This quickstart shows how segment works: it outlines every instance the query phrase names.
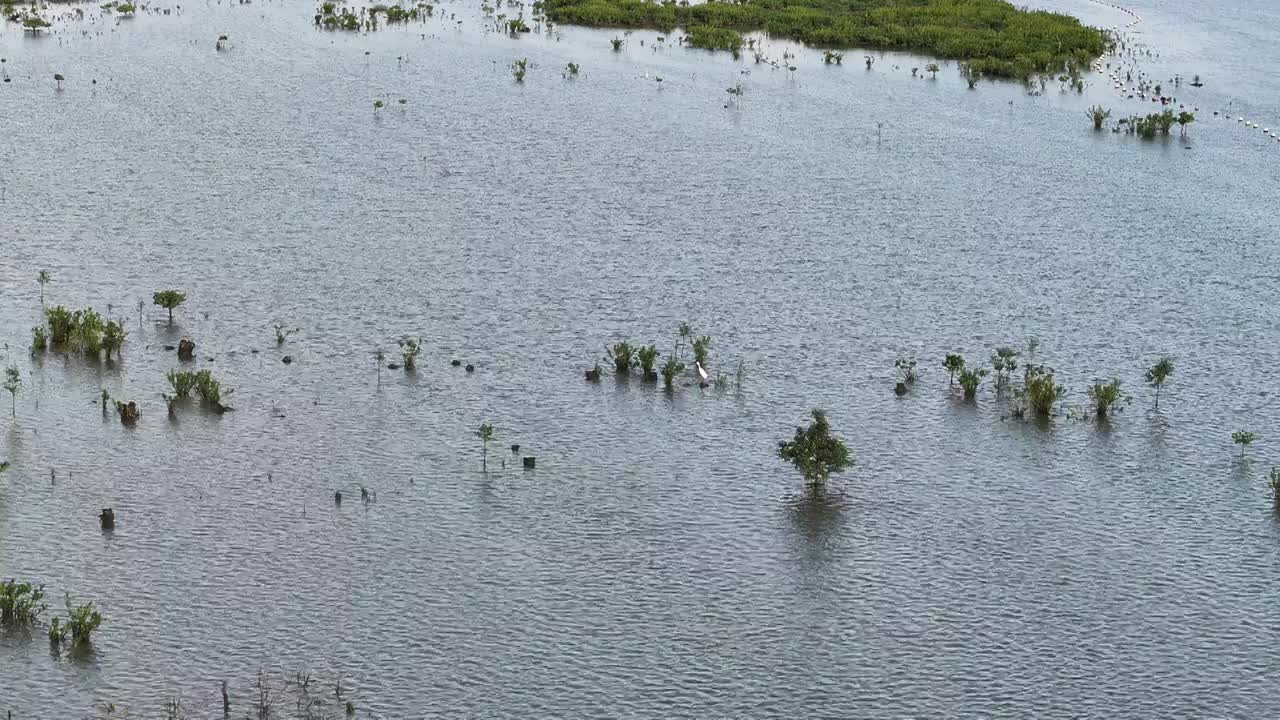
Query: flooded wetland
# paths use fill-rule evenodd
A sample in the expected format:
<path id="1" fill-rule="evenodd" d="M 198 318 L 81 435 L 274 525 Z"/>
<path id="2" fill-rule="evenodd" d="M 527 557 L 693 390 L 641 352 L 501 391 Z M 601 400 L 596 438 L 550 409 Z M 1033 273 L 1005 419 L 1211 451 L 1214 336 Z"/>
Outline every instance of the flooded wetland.
<path id="1" fill-rule="evenodd" d="M 18 585 L 1 588 L 0 713 L 26 719 L 225 717 L 285 718 L 533 718 L 1276 717 L 1280 534 L 1271 471 L 1280 459 L 1272 370 L 1280 364 L 1277 182 L 1280 8 L 1255 0 L 1188 9 L 1170 1 L 1040 0 L 1085 51 L 1100 27 L 1111 43 L 1084 56 L 976 51 L 963 38 L 909 32 L 916 15 L 821 36 L 765 0 L 715 8 L 593 0 L 539 6 L 447 1 L 371 25 L 357 4 L 158 2 L 134 6 L 6 5 L 0 31 L 0 326 L 5 374 L 0 439 L 0 579 L 44 585 L 43 613 L 20 622 Z M 848 457 L 781 449 L 829 425 Z"/>

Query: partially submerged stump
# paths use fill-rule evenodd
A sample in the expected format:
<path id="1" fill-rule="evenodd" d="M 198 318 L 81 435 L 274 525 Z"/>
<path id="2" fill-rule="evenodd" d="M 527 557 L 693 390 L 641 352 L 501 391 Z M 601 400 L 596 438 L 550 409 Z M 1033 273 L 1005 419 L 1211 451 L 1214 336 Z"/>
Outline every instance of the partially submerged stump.
<path id="1" fill-rule="evenodd" d="M 115 522 L 113 509 L 109 508 L 106 508 L 101 510 L 100 516 L 99 516 L 101 528 L 104 530 L 113 530 L 115 526 Z"/>
<path id="2" fill-rule="evenodd" d="M 904 382 L 898 382 L 895 386 L 894 391 L 896 395 L 901 396 L 907 394 L 908 390 L 907 384 Z"/>
<path id="3" fill-rule="evenodd" d="M 119 414 L 122 423 L 129 425 L 133 425 L 140 416 L 140 411 L 136 403 L 132 401 L 126 404 L 116 401 L 116 408 Z"/>
<path id="4" fill-rule="evenodd" d="M 522 458 L 523 468 L 527 470 L 530 469 L 535 469 L 536 462 L 536 458 L 533 456 L 526 456 Z"/>
<path id="5" fill-rule="evenodd" d="M 189 361 L 193 359 L 193 355 L 195 347 L 194 341 L 184 338 L 178 343 L 177 350 L 178 358 L 181 360 Z"/>

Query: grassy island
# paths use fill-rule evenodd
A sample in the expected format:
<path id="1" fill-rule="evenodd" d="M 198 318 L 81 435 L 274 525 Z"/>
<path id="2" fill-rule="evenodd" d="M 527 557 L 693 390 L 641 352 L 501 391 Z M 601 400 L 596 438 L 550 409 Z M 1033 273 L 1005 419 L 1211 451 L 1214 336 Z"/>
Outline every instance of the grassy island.
<path id="1" fill-rule="evenodd" d="M 693 46 L 739 51 L 743 43 L 741 33 L 763 31 L 774 37 L 798 41 L 820 48 L 855 48 L 911 51 L 965 62 L 970 72 L 997 77 L 1024 79 L 1036 74 L 1056 74 L 1064 70 L 1081 69 L 1105 50 L 1103 32 L 1083 25 L 1074 17 L 1057 13 L 1021 10 L 1002 0 L 741 0 L 737 2 L 652 2 L 644 0 L 544 0 L 547 18 L 563 24 L 632 29 L 647 28 L 666 32 L 682 27 Z"/>

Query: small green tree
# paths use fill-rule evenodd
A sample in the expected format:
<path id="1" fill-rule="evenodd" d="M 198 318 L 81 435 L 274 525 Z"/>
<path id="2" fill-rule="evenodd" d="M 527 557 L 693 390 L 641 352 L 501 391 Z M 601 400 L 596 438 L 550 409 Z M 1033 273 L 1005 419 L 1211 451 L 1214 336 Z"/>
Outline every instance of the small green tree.
<path id="1" fill-rule="evenodd" d="M 1243 458 L 1245 453 L 1245 449 L 1255 440 L 1255 433 L 1241 429 L 1232 433 L 1232 441 L 1241 447 L 1241 457 Z"/>
<path id="2" fill-rule="evenodd" d="M 121 357 L 121 349 L 124 342 L 127 337 L 128 333 L 124 326 L 124 320 L 118 321 L 107 321 L 104 327 L 102 335 L 101 346 L 104 351 L 109 361 L 113 353 L 119 358 Z"/>
<path id="3" fill-rule="evenodd" d="M 940 69 L 939 65 L 936 63 L 929 63 L 925 69 L 932 75 L 932 79 L 936 80 L 936 75 Z"/>
<path id="4" fill-rule="evenodd" d="M 779 442 L 777 452 L 779 458 L 795 466 L 811 489 L 818 490 L 832 474 L 841 472 L 851 464 L 850 454 L 844 443 L 830 433 L 830 427 L 824 412 L 818 408 L 811 411 L 812 421 L 807 428 L 797 427 L 793 440 Z"/>
<path id="5" fill-rule="evenodd" d="M 1156 392 L 1155 406 L 1157 410 L 1161 389 L 1168 379 L 1174 372 L 1174 365 L 1170 357 L 1162 357 L 1157 363 L 1147 370 L 1146 375 L 1146 379 L 1149 384 L 1155 388 Z"/>
<path id="6" fill-rule="evenodd" d="M 962 356 L 958 354 L 948 354 L 945 359 L 942 365 L 949 373 L 949 386 L 953 383 L 955 374 L 962 371 L 965 367 L 965 362 Z"/>
<path id="7" fill-rule="evenodd" d="M 161 307 L 167 310 L 169 314 L 169 323 L 173 324 L 173 310 L 183 304 L 186 299 L 186 295 L 176 290 L 164 290 L 153 293 L 153 304 Z"/>
<path id="8" fill-rule="evenodd" d="M 487 423 L 483 423 L 476 432 L 476 436 L 482 440 L 482 471 L 487 471 L 487 445 L 495 438 L 495 430 L 492 424 Z"/>
<path id="9" fill-rule="evenodd" d="M 44 296 L 45 290 L 45 286 L 52 281 L 51 274 L 46 270 L 40 270 L 37 275 L 37 281 L 40 286 L 40 297 L 42 308 L 45 304 L 45 300 Z"/>
<path id="10" fill-rule="evenodd" d="M 622 49 L 624 43 L 623 39 L 615 37 L 615 38 L 610 40 L 611 45 L 614 52 L 620 52 Z"/>
<path id="11" fill-rule="evenodd" d="M 19 391 L 22 383 L 20 372 L 16 366 L 11 366 L 5 369 L 6 379 L 2 387 L 11 394 L 11 416 L 16 418 L 16 395 Z"/>
<path id="12" fill-rule="evenodd" d="M 1181 111 L 1177 116 L 1175 120 L 1180 125 L 1180 137 L 1186 138 L 1188 126 L 1195 121 L 1195 117 L 1193 113 L 1185 111 Z"/>

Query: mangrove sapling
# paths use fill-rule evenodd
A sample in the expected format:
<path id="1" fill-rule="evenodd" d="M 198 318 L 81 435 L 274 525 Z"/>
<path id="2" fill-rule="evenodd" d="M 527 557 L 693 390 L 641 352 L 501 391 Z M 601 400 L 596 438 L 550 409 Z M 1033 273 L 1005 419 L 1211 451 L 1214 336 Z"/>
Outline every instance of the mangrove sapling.
<path id="1" fill-rule="evenodd" d="M 569 62 L 566 67 L 567 74 L 571 76 L 576 76 L 579 72 L 579 65 L 576 63 Z"/>
<path id="2" fill-rule="evenodd" d="M 667 391 L 673 391 L 673 382 L 676 377 L 685 370 L 685 366 L 676 359 L 674 352 L 664 364 L 661 370 L 664 386 Z"/>
<path id="3" fill-rule="evenodd" d="M 819 490 L 831 474 L 841 472 L 851 464 L 850 454 L 844 443 L 830 433 L 830 427 L 824 412 L 818 408 L 811 411 L 812 421 L 806 428 L 797 427 L 793 440 L 779 442 L 777 452 L 779 458 L 793 464 L 802 475 L 809 487 L 815 491 Z"/>
<path id="4" fill-rule="evenodd" d="M 197 375 L 193 372 L 171 370 L 166 374 L 166 378 L 173 392 L 174 399 L 180 399 L 189 397 L 192 390 L 196 388 L 198 384 Z"/>
<path id="5" fill-rule="evenodd" d="M 931 73 L 932 79 L 936 80 L 936 76 L 940 69 L 939 65 L 936 63 L 929 63 L 926 68 L 927 72 Z"/>
<path id="6" fill-rule="evenodd" d="M 121 348 L 128 334 L 124 327 L 123 319 L 120 321 L 108 321 L 104 327 L 101 344 L 107 358 L 109 361 L 113 353 L 119 358 L 121 358 Z"/>
<path id="7" fill-rule="evenodd" d="M 476 432 L 476 436 L 482 441 L 482 471 L 487 471 L 487 444 L 495 438 L 495 430 L 492 424 L 487 423 L 483 423 Z"/>
<path id="8" fill-rule="evenodd" d="M 283 325 L 275 323 L 274 328 L 277 347 L 283 346 L 290 336 L 299 332 L 299 328 L 288 329 Z"/>
<path id="9" fill-rule="evenodd" d="M 842 64 L 843 53 L 837 52 L 830 50 L 824 50 L 823 55 L 823 60 L 824 64 Z"/>
<path id="10" fill-rule="evenodd" d="M 657 378 L 657 373 L 654 368 L 658 353 L 656 346 L 652 345 L 639 348 L 636 353 L 638 359 L 641 366 L 643 379 L 647 382 L 656 382 Z"/>
<path id="11" fill-rule="evenodd" d="M 916 368 L 917 363 L 915 359 L 909 356 L 899 356 L 895 361 L 895 367 L 899 383 L 912 384 L 916 381 L 917 377 Z"/>
<path id="12" fill-rule="evenodd" d="M 523 84 L 527 67 L 527 59 L 521 59 L 512 62 L 512 72 L 516 82 Z"/>
<path id="13" fill-rule="evenodd" d="M 1245 449 L 1255 440 L 1255 433 L 1241 429 L 1232 433 L 1231 437 L 1233 442 L 1241 447 L 1241 457 L 1243 458 L 1245 453 Z"/>
<path id="14" fill-rule="evenodd" d="M 1024 386 L 1015 392 L 1015 402 L 1013 413 L 1016 417 L 1024 417 L 1027 410 L 1031 410 L 1037 417 L 1048 417 L 1052 415 L 1055 403 L 1065 394 L 1065 387 L 1054 383 L 1054 369 L 1041 366 L 1034 366 L 1026 371 L 1024 378 Z"/>
<path id="15" fill-rule="evenodd" d="M 1157 363 L 1147 370 L 1146 375 L 1146 379 L 1149 384 L 1154 387 L 1156 391 L 1155 408 L 1158 409 L 1159 398 L 1161 389 L 1168 379 L 1174 373 L 1174 365 L 1170 357 L 1162 357 Z"/>
<path id="16" fill-rule="evenodd" d="M 1099 105 L 1090 108 L 1087 112 L 1088 117 L 1090 118 L 1096 131 L 1100 131 L 1104 123 L 1111 115 L 1110 111 Z"/>
<path id="17" fill-rule="evenodd" d="M 204 403 L 216 412 L 221 413 L 231 409 L 223 404 L 224 398 L 232 394 L 234 390 L 222 388 L 219 381 L 213 378 L 210 371 L 206 369 L 195 373 L 195 387 Z"/>
<path id="18" fill-rule="evenodd" d="M 32 338 L 31 353 L 44 352 L 47 348 L 48 342 L 46 332 L 44 326 L 36 326 L 32 328 Z"/>
<path id="19" fill-rule="evenodd" d="M 22 382 L 20 372 L 16 366 L 11 366 L 5 369 L 5 381 L 2 387 L 11 394 L 11 416 L 16 418 L 16 395 L 20 390 Z"/>
<path id="20" fill-rule="evenodd" d="M 35 586 L 29 583 L 20 583 L 13 579 L 0 582 L 0 625 L 7 628 L 20 627 L 29 627 L 35 623 L 39 615 L 47 609 L 47 605 L 43 603 L 44 586 Z"/>
<path id="21" fill-rule="evenodd" d="M 40 286 L 40 298 L 42 306 L 44 308 L 45 301 L 44 296 L 45 286 L 51 282 L 51 274 L 46 270 L 40 270 L 37 275 L 37 281 Z"/>
<path id="22" fill-rule="evenodd" d="M 407 337 L 398 341 L 402 357 L 404 369 L 408 372 L 413 371 L 416 367 L 416 359 L 420 352 L 420 339 Z"/>
<path id="23" fill-rule="evenodd" d="M 596 383 L 600 382 L 602 375 L 602 369 L 598 361 L 597 361 L 592 369 L 585 371 L 586 381 Z"/>
<path id="24" fill-rule="evenodd" d="M 1273 495 L 1273 505 L 1280 511 L 1280 468 L 1273 467 L 1268 477 L 1268 483 Z"/>
<path id="25" fill-rule="evenodd" d="M 161 307 L 167 310 L 169 314 L 169 323 L 173 325 L 173 310 L 181 305 L 185 302 L 186 298 L 185 294 L 175 290 L 156 291 L 153 295 L 153 304 Z"/>
<path id="26" fill-rule="evenodd" d="M 94 609 L 93 601 L 80 605 L 73 605 L 70 593 L 66 593 L 64 601 L 67 614 L 65 624 L 71 637 L 72 646 L 76 648 L 86 648 L 91 642 L 92 634 L 96 631 L 103 621 L 101 614 Z"/>
<path id="27" fill-rule="evenodd" d="M 971 369 L 964 368 L 959 371 L 959 382 L 963 390 L 965 400 L 974 400 L 982 378 L 986 376 L 988 372 L 985 368 Z"/>
<path id="28" fill-rule="evenodd" d="M 1089 399 L 1094 403 L 1097 418 L 1106 418 L 1112 409 L 1122 409 L 1129 399 L 1121 390 L 1121 380 L 1113 379 L 1107 383 L 1095 382 L 1087 391 Z"/>
<path id="29" fill-rule="evenodd" d="M 1186 138 L 1188 126 L 1189 125 L 1194 122 L 1195 118 L 1194 114 L 1186 111 L 1181 111 L 1177 116 L 1175 120 L 1180 125 L 1180 137 Z"/>
<path id="30" fill-rule="evenodd" d="M 735 370 L 734 381 L 735 388 L 740 390 L 744 382 L 747 378 L 748 374 L 744 361 L 740 360 Z"/>
<path id="31" fill-rule="evenodd" d="M 1016 369 L 1019 352 L 1015 349 L 1007 347 L 999 347 L 992 356 L 992 366 L 995 373 L 994 381 L 998 389 L 1008 385 L 1012 370 Z"/>
<path id="32" fill-rule="evenodd" d="M 379 348 L 375 348 L 371 355 L 375 361 L 377 376 L 377 387 L 380 388 L 380 373 L 385 357 L 383 350 Z"/>
<path id="33" fill-rule="evenodd" d="M 620 38 L 616 37 L 610 40 L 611 45 L 614 52 L 619 52 L 623 49 L 624 40 Z"/>
<path id="34" fill-rule="evenodd" d="M 949 372 L 949 386 L 953 384 L 956 373 L 962 371 L 965 367 L 965 362 L 962 356 L 958 354 L 948 354 L 945 358 L 941 366 Z"/>
<path id="35" fill-rule="evenodd" d="M 615 366 L 615 372 L 618 378 L 627 377 L 640 349 L 625 341 L 621 341 L 611 345 L 606 345 L 606 353 Z"/>
<path id="36" fill-rule="evenodd" d="M 706 366 L 712 341 L 710 336 L 705 335 L 692 341 L 692 349 L 694 357 L 696 363 L 704 367 Z"/>
<path id="37" fill-rule="evenodd" d="M 373 101 L 373 109 L 376 117 L 378 110 L 382 109 L 385 105 L 384 101 L 378 100 Z"/>

